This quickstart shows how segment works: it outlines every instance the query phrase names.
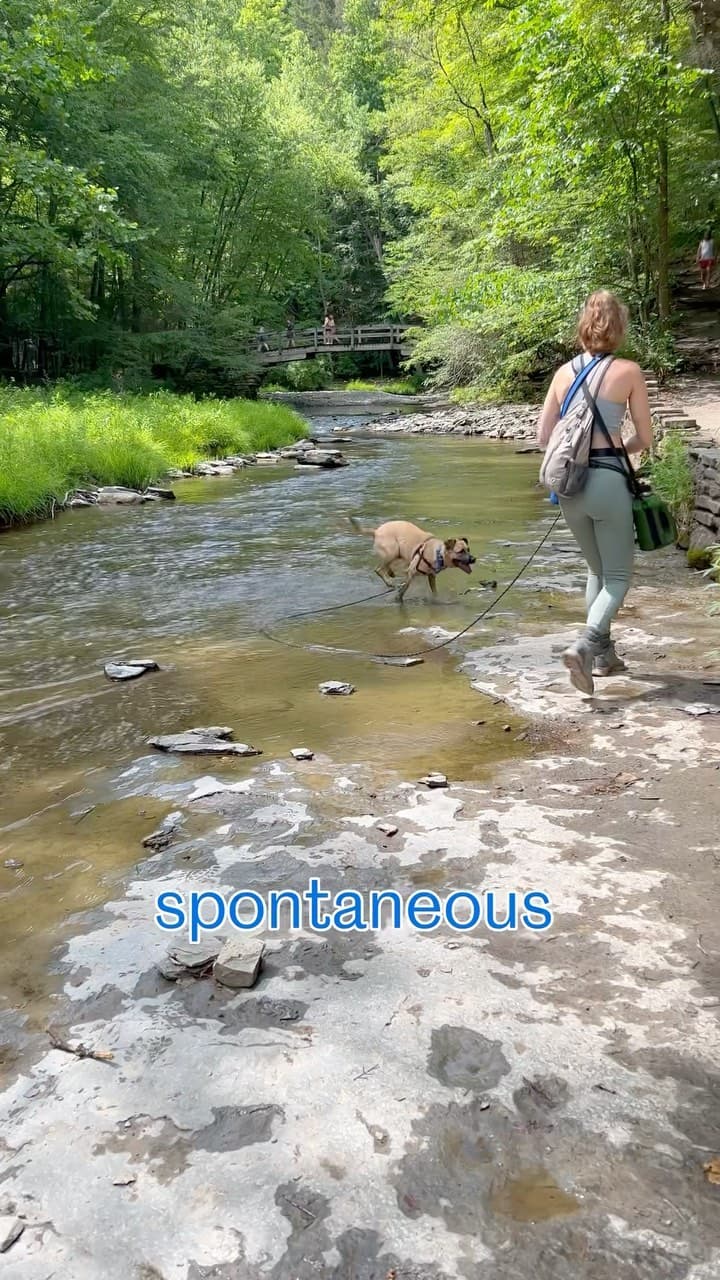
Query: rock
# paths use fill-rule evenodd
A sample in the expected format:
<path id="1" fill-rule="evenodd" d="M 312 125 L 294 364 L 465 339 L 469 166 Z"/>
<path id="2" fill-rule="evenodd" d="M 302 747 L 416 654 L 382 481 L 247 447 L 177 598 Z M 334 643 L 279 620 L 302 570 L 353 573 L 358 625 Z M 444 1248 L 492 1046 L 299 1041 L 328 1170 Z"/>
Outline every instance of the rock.
<path id="1" fill-rule="evenodd" d="M 312 760 L 314 757 L 314 753 L 307 748 L 303 747 L 291 749 L 291 754 L 295 760 L 302 761 Z"/>
<path id="2" fill-rule="evenodd" d="M 234 938 L 227 941 L 218 955 L 213 968 L 213 975 L 218 982 L 225 986 L 235 989 L 249 988 L 254 986 L 259 974 L 265 948 L 262 942 L 244 938 Z"/>
<path id="3" fill-rule="evenodd" d="M 148 745 L 166 752 L 181 754 L 214 755 L 233 755 L 247 757 L 261 755 L 262 751 L 247 744 L 233 742 L 232 729 L 225 727 L 193 728 L 178 734 L 162 735 L 148 739 Z"/>
<path id="4" fill-rule="evenodd" d="M 117 505 L 138 504 L 143 502 L 143 496 L 140 492 L 121 486 L 103 486 L 97 492 L 97 502 L 102 505 Z"/>
<path id="5" fill-rule="evenodd" d="M 437 772 L 433 772 L 420 779 L 420 783 L 432 789 L 448 787 L 448 779 L 444 774 Z"/>
<path id="6" fill-rule="evenodd" d="M 355 692 L 355 687 L 349 683 L 337 681 L 326 681 L 321 683 L 318 687 L 321 694 L 333 696 L 348 696 Z"/>
<path id="7" fill-rule="evenodd" d="M 313 466 L 323 468 L 343 467 L 348 465 L 348 461 L 344 457 L 340 451 L 334 450 L 308 449 L 299 454 L 297 461 L 298 466 Z"/>
<path id="8" fill-rule="evenodd" d="M 112 1185 L 122 1187 L 134 1184 L 137 1180 L 136 1175 L 128 1174 L 123 1176 L 113 1179 Z"/>
<path id="9" fill-rule="evenodd" d="M 69 509 L 87 508 L 96 505 L 92 499 L 81 496 L 72 496 L 66 504 Z"/>
<path id="10" fill-rule="evenodd" d="M 692 704 L 687 704 L 681 708 L 685 713 L 695 717 L 699 717 L 707 715 L 715 715 L 720 714 L 720 706 L 714 706 L 710 704 L 696 703 Z"/>
<path id="11" fill-rule="evenodd" d="M 25 1224 L 20 1218 L 13 1215 L 0 1215 L 0 1254 L 8 1251 L 11 1247 L 20 1237 L 25 1229 Z"/>
<path id="12" fill-rule="evenodd" d="M 200 477 L 227 476 L 234 474 L 235 468 L 225 462 L 200 462 L 195 465 L 193 469 L 193 474 Z"/>
<path id="13" fill-rule="evenodd" d="M 249 459 L 243 455 L 231 455 L 222 460 L 225 464 L 230 466 L 234 469 L 241 469 L 249 464 Z"/>
<path id="14" fill-rule="evenodd" d="M 3 864 L 4 868 L 11 870 L 19 870 L 23 868 L 24 864 L 21 860 L 10 858 L 12 859 L 6 859 Z"/>
<path id="15" fill-rule="evenodd" d="M 389 837 L 395 836 L 398 832 L 398 827 L 392 823 L 384 822 L 380 822 L 376 824 L 376 828 L 384 834 Z"/>
<path id="16" fill-rule="evenodd" d="M 136 679 L 149 671 L 159 671 L 159 664 L 153 660 L 133 659 L 119 660 L 108 661 L 104 667 L 104 673 L 110 680 L 121 681 Z"/>
<path id="17" fill-rule="evenodd" d="M 156 830 L 143 839 L 142 843 L 144 847 L 159 851 L 167 847 L 184 822 L 184 816 L 182 811 L 174 811 L 167 816 Z"/>
<path id="18" fill-rule="evenodd" d="M 193 473 L 191 471 L 174 468 L 170 468 L 166 473 L 169 479 L 174 479 L 191 478 Z"/>
<path id="19" fill-rule="evenodd" d="M 157 498 L 167 501 L 172 501 L 176 500 L 176 496 L 173 490 L 156 486 L 149 486 L 146 492 Z"/>
<path id="20" fill-rule="evenodd" d="M 175 981 L 184 974 L 198 976 L 215 961 L 222 949 L 224 942 L 222 937 L 218 936 L 195 944 L 177 942 L 170 945 L 166 954 L 158 963 L 158 970 L 168 981 Z"/>
<path id="21" fill-rule="evenodd" d="M 282 459 L 279 453 L 265 452 L 260 452 L 255 455 L 255 461 L 257 465 L 271 465 L 279 463 Z"/>

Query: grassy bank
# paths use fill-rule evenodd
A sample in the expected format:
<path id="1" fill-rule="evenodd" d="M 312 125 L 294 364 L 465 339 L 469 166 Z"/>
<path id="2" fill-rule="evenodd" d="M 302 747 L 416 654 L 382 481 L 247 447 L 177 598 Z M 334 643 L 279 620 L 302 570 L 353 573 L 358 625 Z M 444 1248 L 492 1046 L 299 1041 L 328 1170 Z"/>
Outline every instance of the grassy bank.
<path id="1" fill-rule="evenodd" d="M 58 390 L 45 394 L 34 391 L 0 387 L 0 526 L 41 519 L 75 487 L 87 484 L 119 484 L 142 489 L 173 467 L 186 468 L 203 458 L 270 449 L 300 438 L 307 432 L 302 418 L 285 406 L 241 400 L 228 401 L 204 400 L 162 392 L 146 395 L 82 394 Z"/>

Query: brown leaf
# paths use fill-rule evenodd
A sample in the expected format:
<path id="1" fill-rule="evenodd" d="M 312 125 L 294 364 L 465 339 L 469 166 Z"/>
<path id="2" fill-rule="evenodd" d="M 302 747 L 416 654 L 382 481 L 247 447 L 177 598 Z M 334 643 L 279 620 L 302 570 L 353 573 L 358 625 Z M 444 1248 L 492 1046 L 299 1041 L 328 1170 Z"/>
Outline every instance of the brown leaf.
<path id="1" fill-rule="evenodd" d="M 706 1180 L 711 1184 L 716 1185 L 720 1185 L 720 1157 L 713 1157 L 713 1159 L 703 1165 Z"/>

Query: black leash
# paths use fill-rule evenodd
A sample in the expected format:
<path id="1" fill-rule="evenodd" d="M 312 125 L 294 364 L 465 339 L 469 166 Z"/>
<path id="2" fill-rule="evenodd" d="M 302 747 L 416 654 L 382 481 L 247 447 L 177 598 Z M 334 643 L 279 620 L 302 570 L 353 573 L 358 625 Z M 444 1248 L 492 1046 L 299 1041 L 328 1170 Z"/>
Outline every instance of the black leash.
<path id="1" fill-rule="evenodd" d="M 352 656 L 359 656 L 390 665 L 403 665 L 409 659 L 417 659 L 453 644 L 485 618 L 518 582 L 552 533 L 561 517 L 558 513 L 534 550 L 511 580 L 477 617 L 454 635 L 436 644 L 405 654 L 382 654 L 334 646 L 291 641 L 273 634 L 267 628 L 261 628 L 259 633 L 273 642 L 287 647 L 313 652 L 332 652 Z M 300 618 L 338 610 L 383 597 L 396 591 L 394 585 L 381 592 L 340 604 L 295 612 L 280 619 L 278 625 Z"/>

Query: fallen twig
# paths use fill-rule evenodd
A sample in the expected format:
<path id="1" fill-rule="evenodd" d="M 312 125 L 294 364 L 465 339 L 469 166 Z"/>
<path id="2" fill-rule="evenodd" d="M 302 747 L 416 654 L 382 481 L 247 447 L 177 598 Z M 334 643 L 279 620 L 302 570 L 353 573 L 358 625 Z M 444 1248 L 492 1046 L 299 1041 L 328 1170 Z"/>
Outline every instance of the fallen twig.
<path id="1" fill-rule="evenodd" d="M 56 1049 L 70 1054 L 82 1059 L 91 1059 L 102 1062 L 112 1062 L 115 1055 L 106 1051 L 96 1051 L 88 1048 L 81 1043 L 76 1046 L 72 1046 L 48 1027 L 46 1032 L 50 1040 L 51 1046 Z"/>
<path id="2" fill-rule="evenodd" d="M 317 1220 L 317 1215 L 303 1206 L 286 1196 L 282 1197 L 285 1201 L 299 1212 L 308 1218 L 307 1226 L 309 1226 Z"/>
<path id="3" fill-rule="evenodd" d="M 368 1069 L 363 1068 L 361 1072 L 352 1079 L 356 1080 L 368 1076 L 370 1073 L 378 1068 L 380 1064 L 376 1063 L 375 1065 Z"/>

